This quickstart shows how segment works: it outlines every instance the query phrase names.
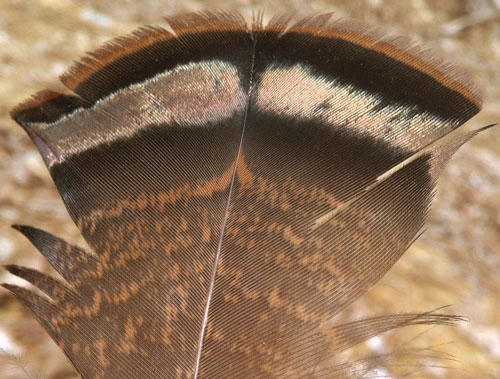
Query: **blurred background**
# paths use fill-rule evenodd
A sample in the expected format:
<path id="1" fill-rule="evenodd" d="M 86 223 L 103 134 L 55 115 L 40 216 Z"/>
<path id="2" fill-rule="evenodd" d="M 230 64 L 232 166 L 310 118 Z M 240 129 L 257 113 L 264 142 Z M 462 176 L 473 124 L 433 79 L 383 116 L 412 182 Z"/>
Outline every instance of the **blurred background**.
<path id="1" fill-rule="evenodd" d="M 8 116 L 9 109 L 35 92 L 45 88 L 62 90 L 57 78 L 76 58 L 111 38 L 126 33 L 143 24 L 164 24 L 161 16 L 214 8 L 239 10 L 250 21 L 254 10 L 264 9 L 266 18 L 283 11 L 295 12 L 298 17 L 323 12 L 334 12 L 334 18 L 352 18 L 383 26 L 397 34 L 411 36 L 470 72 L 484 96 L 484 110 L 463 128 L 472 129 L 500 121 L 500 0 L 431 0 L 399 1 L 394 0 L 274 1 L 118 0 L 114 1 L 40 0 L 0 0 L 0 264 L 18 264 L 53 273 L 47 262 L 20 234 L 10 228 L 10 224 L 27 224 L 39 227 L 75 243 L 84 244 L 70 219 L 41 159 L 25 133 Z M 426 232 L 384 278 L 346 312 L 348 316 L 366 316 L 396 312 L 425 311 L 448 305 L 444 312 L 469 316 L 470 320 L 457 327 L 413 327 L 374 338 L 348 354 L 356 360 L 367 354 L 384 354 L 392 351 L 403 352 L 410 348 L 417 349 L 420 366 L 403 353 L 384 370 L 374 370 L 371 374 L 383 376 L 412 375 L 427 378 L 500 378 L 500 126 L 480 134 L 458 151 L 442 175 Z M 6 291 L 0 288 L 0 378 L 75 378 L 74 372 L 62 353 L 29 313 Z M 0 281 L 27 286 L 24 282 L 13 277 L 0 268 Z"/>

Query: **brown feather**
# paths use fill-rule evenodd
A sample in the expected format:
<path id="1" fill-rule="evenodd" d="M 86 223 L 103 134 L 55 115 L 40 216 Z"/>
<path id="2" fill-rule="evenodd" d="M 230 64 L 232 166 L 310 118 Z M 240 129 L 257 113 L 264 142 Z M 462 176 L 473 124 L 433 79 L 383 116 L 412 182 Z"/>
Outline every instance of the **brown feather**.
<path id="1" fill-rule="evenodd" d="M 481 99 L 469 76 L 413 44 L 355 22 L 330 22 L 330 14 L 307 18 L 292 25 L 288 16 L 277 16 L 265 28 L 258 17 L 250 29 L 239 15 L 221 12 L 205 12 L 167 19 L 176 35 L 158 27 L 146 27 L 111 42 L 74 65 L 60 80 L 77 94 L 71 96 L 44 91 L 12 110 L 12 117 L 22 125 L 39 148 L 69 212 L 91 249 L 89 253 L 36 228 L 19 227 L 62 276 L 65 283 L 24 267 L 8 266 L 7 270 L 41 288 L 46 297 L 12 285 L 4 285 L 29 308 L 84 378 L 129 378 L 188 377 L 211 378 L 330 377 L 348 375 L 355 361 L 324 367 L 330 358 L 369 338 L 397 327 L 420 324 L 454 324 L 463 318 L 434 312 L 378 316 L 338 326 L 332 318 L 361 296 L 392 267 L 418 235 L 426 219 L 438 174 L 451 155 L 476 132 L 444 138 L 480 110 Z"/>

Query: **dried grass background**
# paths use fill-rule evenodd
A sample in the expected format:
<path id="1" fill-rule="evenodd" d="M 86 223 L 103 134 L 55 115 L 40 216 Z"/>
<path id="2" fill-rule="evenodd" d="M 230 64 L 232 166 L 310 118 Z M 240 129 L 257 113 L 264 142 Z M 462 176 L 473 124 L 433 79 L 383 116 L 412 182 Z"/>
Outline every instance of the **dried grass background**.
<path id="1" fill-rule="evenodd" d="M 467 124 L 466 128 L 475 128 L 500 121 L 500 0 L 427 0 L 405 1 L 396 0 L 278 1 L 112 0 L 0 0 L 0 264 L 15 263 L 53 273 L 48 264 L 20 234 L 10 228 L 11 224 L 21 223 L 40 227 L 76 243 L 82 242 L 60 199 L 41 158 L 23 131 L 8 116 L 9 109 L 36 91 L 44 88 L 61 89 L 57 78 L 73 60 L 111 38 L 126 33 L 143 24 L 163 24 L 161 16 L 213 8 L 237 9 L 251 20 L 252 10 L 265 9 L 266 17 L 282 11 L 295 12 L 298 16 L 335 11 L 334 17 L 356 18 L 372 24 L 383 25 L 395 33 L 412 36 L 441 55 L 467 69 L 482 90 L 485 99 L 483 112 Z M 424 311 L 451 304 L 445 312 L 470 316 L 470 322 L 457 327 L 409 328 L 373 339 L 358 348 L 356 353 L 381 354 L 394 350 L 401 354 L 387 370 L 373 370 L 374 374 L 393 376 L 407 373 L 427 378 L 499 378 L 500 372 L 500 126 L 479 135 L 456 154 L 442 176 L 426 232 L 389 273 L 346 313 L 363 316 L 394 312 Z M 0 292 L 0 378 L 73 378 L 73 371 L 63 355 L 29 313 L 5 289 Z M 433 347 L 419 352 L 426 367 L 398 366 L 415 362 L 403 353 L 410 346 Z M 21 283 L 0 268 L 0 282 Z M 433 359 L 439 353 L 444 360 Z"/>

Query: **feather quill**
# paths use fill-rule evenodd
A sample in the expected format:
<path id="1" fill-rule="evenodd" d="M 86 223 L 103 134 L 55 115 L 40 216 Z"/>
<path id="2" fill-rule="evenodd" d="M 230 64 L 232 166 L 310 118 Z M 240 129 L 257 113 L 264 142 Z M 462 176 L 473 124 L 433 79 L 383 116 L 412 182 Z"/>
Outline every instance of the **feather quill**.
<path id="1" fill-rule="evenodd" d="M 258 17 L 250 28 L 237 13 L 205 12 L 167 19 L 175 34 L 159 27 L 143 27 L 129 36 L 117 38 L 75 64 L 61 79 L 74 95 L 43 91 L 14 109 L 11 116 L 22 125 L 39 149 L 68 210 L 92 251 L 85 251 L 33 226 L 17 226 L 62 276 L 63 282 L 31 269 L 10 265 L 8 271 L 36 285 L 46 296 L 12 285 L 4 285 L 29 309 L 61 348 L 83 378 L 258 378 L 347 376 L 356 362 L 325 366 L 330 358 L 378 334 L 402 326 L 420 324 L 454 324 L 462 318 L 434 312 L 379 316 L 337 326 L 331 319 L 359 297 L 391 268 L 418 235 L 425 221 L 440 170 L 453 153 L 477 132 L 445 137 L 480 110 L 482 100 L 468 75 L 406 40 L 392 37 L 356 21 L 330 21 L 330 15 L 305 18 L 292 25 L 288 16 L 276 16 L 265 27 Z"/>

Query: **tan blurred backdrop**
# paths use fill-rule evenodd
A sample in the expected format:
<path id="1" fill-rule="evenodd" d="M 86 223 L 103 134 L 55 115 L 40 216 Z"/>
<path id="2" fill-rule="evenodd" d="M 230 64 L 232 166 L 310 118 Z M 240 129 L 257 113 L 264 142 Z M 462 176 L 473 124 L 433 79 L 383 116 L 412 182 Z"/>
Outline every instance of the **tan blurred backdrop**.
<path id="1" fill-rule="evenodd" d="M 267 17 L 282 11 L 295 12 L 297 16 L 334 11 L 334 18 L 353 18 L 384 26 L 395 33 L 411 36 L 469 71 L 484 94 L 484 110 L 464 127 L 475 128 L 500 121 L 500 0 L 431 0 L 401 1 L 392 0 L 278 1 L 114 0 L 0 0 L 0 264 L 15 263 L 53 273 L 49 266 L 29 243 L 9 225 L 19 223 L 37 226 L 73 242 L 82 243 L 77 230 L 70 220 L 41 159 L 25 134 L 8 116 L 10 108 L 42 88 L 61 89 L 57 77 L 77 58 L 110 38 L 126 33 L 143 24 L 164 24 L 161 16 L 214 8 L 239 10 L 250 21 L 253 10 L 264 9 Z M 356 354 L 381 353 L 413 347 L 433 347 L 420 355 L 432 356 L 436 350 L 450 354 L 443 362 L 425 356 L 420 360 L 427 366 L 416 371 L 421 378 L 500 378 L 500 188 L 500 126 L 479 135 L 456 154 L 442 176 L 426 232 L 389 273 L 347 312 L 351 315 L 364 316 L 393 312 L 426 311 L 445 305 L 452 305 L 446 312 L 470 316 L 470 321 L 458 327 L 409 328 L 374 339 L 360 347 Z M 0 378 L 71 378 L 76 376 L 63 355 L 29 313 L 3 288 L 0 297 Z M 26 285 L 12 276 L 0 268 L 0 281 Z M 402 372 L 395 365 L 378 374 L 395 375 Z"/>

